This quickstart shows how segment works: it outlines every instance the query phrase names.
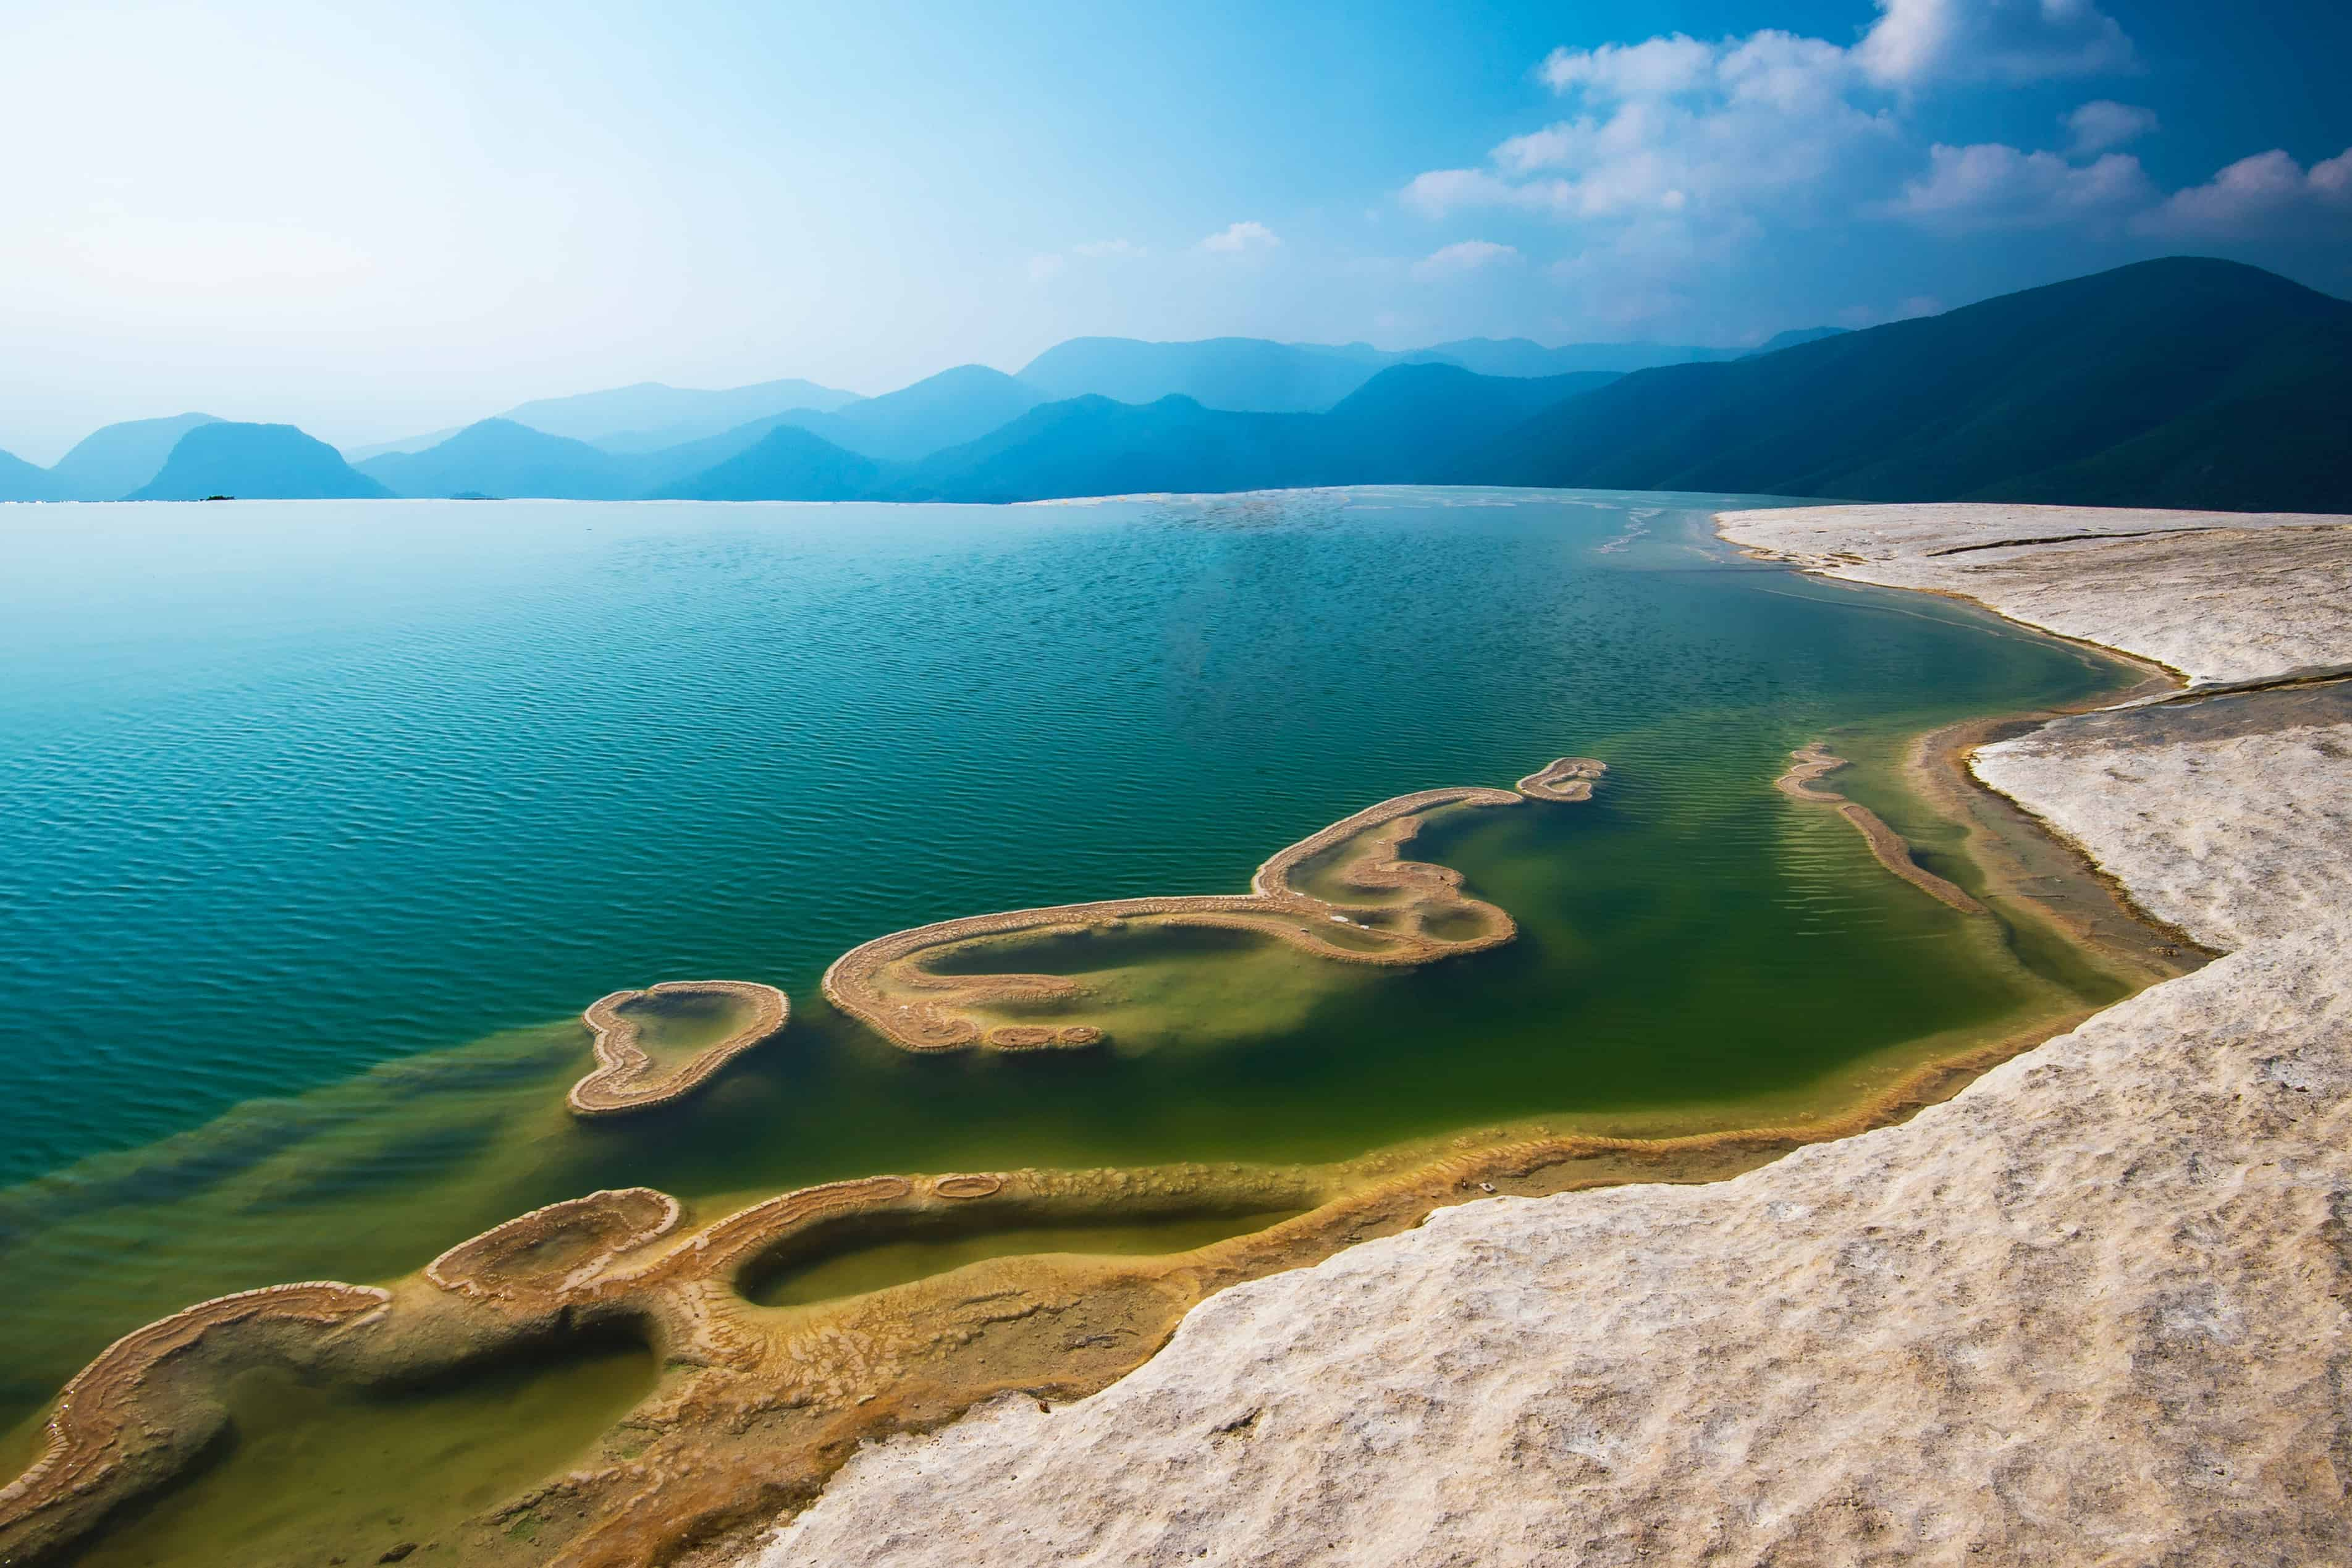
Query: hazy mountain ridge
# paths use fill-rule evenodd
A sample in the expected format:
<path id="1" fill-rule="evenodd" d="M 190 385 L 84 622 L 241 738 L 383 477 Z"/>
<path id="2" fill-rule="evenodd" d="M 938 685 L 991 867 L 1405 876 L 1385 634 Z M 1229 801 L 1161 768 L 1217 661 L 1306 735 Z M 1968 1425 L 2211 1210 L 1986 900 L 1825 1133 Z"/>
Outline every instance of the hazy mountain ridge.
<path id="1" fill-rule="evenodd" d="M 0 450 L 0 501 L 48 501 L 67 499 L 51 471 Z"/>
<path id="2" fill-rule="evenodd" d="M 217 422 L 215 416 L 197 412 L 170 417 L 124 422 L 103 426 L 73 447 L 49 471 L 67 500 L 110 500 L 122 498 L 156 479 L 180 438 L 196 426 Z"/>
<path id="3" fill-rule="evenodd" d="M 868 458 L 888 461 L 912 461 L 988 434 L 1050 399 L 1046 393 L 1023 380 L 982 365 L 970 364 L 949 369 L 898 391 L 851 404 L 835 412 L 792 412 L 782 418 L 836 446 Z"/>
<path id="4" fill-rule="evenodd" d="M 289 425 L 216 421 L 199 426 L 183 435 L 152 481 L 126 499 L 137 500 L 202 500 L 216 494 L 240 499 L 390 499 L 392 492 L 374 479 L 350 468 L 336 449 Z"/>
<path id="5" fill-rule="evenodd" d="M 549 435 L 593 444 L 616 453 L 649 453 L 723 433 L 756 420 L 795 410 L 832 411 L 861 400 L 857 395 L 793 377 L 744 386 L 715 390 L 678 388 L 655 382 L 529 401 L 492 416 Z M 357 464 L 385 456 L 423 452 L 476 426 L 469 426 L 347 449 L 346 459 Z"/>
<path id="6" fill-rule="evenodd" d="M 358 472 L 378 481 L 395 496 L 442 497 L 470 493 L 499 496 L 579 500 L 612 499 L 637 494 L 646 488 L 646 463 L 619 457 L 581 441 L 548 434 L 507 419 L 495 417 L 466 427 L 446 441 L 418 453 L 389 453 L 354 465 Z"/>
<path id="7" fill-rule="evenodd" d="M 1587 488 L 1716 490 L 1862 500 L 1991 500 L 2239 510 L 2333 510 L 2352 507 L 2352 306 L 2242 263 L 2176 258 L 2148 262 L 1729 363 L 1680 365 L 1644 372 L 1536 416 L 1465 461 L 1455 477 L 1471 482 Z"/>
<path id="8" fill-rule="evenodd" d="M 1523 340 L 1469 340 L 1398 356 L 1359 344 L 1325 348 L 1228 338 L 1179 345 L 1080 339 L 1039 357 L 1051 380 L 1096 374 L 1131 390 L 1176 374 L 1240 399 L 1312 401 L 1345 381 L 1354 384 L 1324 410 L 1229 408 L 1181 391 L 1129 401 L 1094 392 L 1054 398 L 1050 387 L 972 364 L 829 411 L 786 409 L 653 451 L 624 451 L 502 418 L 479 422 L 422 452 L 371 458 L 357 470 L 291 426 L 207 424 L 203 415 L 108 427 L 76 448 L 143 464 L 173 425 L 194 422 L 137 498 L 490 494 L 580 499 L 1024 500 L 1087 495 L 1374 483 L 1429 483 L 1720 491 L 1864 500 L 1994 500 L 2260 510 L 2352 510 L 2352 305 L 2240 263 L 2178 258 L 2128 267 L 1863 331 L 1800 331 L 1748 353 L 1601 345 L 1616 353 L 1705 352 L 1704 362 L 1541 376 L 1478 374 L 1454 355 L 1524 369 L 1596 346 L 1549 350 Z M 65 499 L 63 476 L 0 456 L 0 499 Z M 588 426 L 643 411 L 630 388 L 557 403 Z M 813 384 L 764 383 L 754 404 Z"/>
<path id="9" fill-rule="evenodd" d="M 648 500 L 748 500 L 783 499 L 823 500 L 859 499 L 874 492 L 891 472 L 889 466 L 835 446 L 794 424 L 778 424 L 746 449 L 708 469 L 654 489 Z"/>

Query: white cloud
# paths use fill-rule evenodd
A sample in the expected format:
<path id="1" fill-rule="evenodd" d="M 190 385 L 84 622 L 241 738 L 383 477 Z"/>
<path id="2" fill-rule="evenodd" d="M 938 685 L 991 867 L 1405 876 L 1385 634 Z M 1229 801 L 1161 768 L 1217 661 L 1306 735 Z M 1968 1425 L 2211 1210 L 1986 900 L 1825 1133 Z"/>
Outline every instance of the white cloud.
<path id="1" fill-rule="evenodd" d="M 1583 89 L 1612 98 L 1685 92 L 1702 85 L 1713 68 L 1716 47 L 1681 34 L 1656 37 L 1633 45 L 1607 44 L 1588 51 L 1556 47 L 1538 68 L 1538 76 L 1557 93 Z"/>
<path id="2" fill-rule="evenodd" d="M 1430 217 L 1440 217 L 1459 207 L 1525 205 L 1524 187 L 1515 186 L 1484 171 L 1467 169 L 1429 171 L 1414 177 L 1401 194 L 1401 199 Z"/>
<path id="3" fill-rule="evenodd" d="M 1465 207 L 1508 206 L 1580 219 L 1626 218 L 1658 213 L 1738 213 L 1782 199 L 1807 201 L 1828 188 L 1847 162 L 1887 142 L 1894 124 L 1884 113 L 1853 101 L 1862 82 L 1846 50 L 1821 40 L 1769 30 L 1706 44 L 1677 35 L 1640 45 L 1554 51 L 1540 69 L 1544 80 L 1576 102 L 1573 116 L 1502 142 L 1491 151 L 1492 168 L 1437 170 L 1417 176 L 1402 194 L 1406 204 L 1432 216 Z"/>
<path id="4" fill-rule="evenodd" d="M 1117 238 L 1109 240 L 1084 243 L 1072 247 L 1073 254 L 1089 259 L 1134 259 L 1142 258 L 1150 254 L 1147 248 L 1124 238 Z"/>
<path id="5" fill-rule="evenodd" d="M 2074 156 L 2085 156 L 2120 146 L 2158 129 L 2158 117 L 2150 110 L 2106 100 L 2098 100 L 2084 103 L 2061 120 L 2070 134 L 2070 150 Z"/>
<path id="6" fill-rule="evenodd" d="M 1032 256 L 1027 265 L 1027 275 L 1033 283 L 1043 283 L 1050 280 L 1064 271 L 1066 266 L 1066 258 L 1057 253 L 1040 253 Z"/>
<path id="7" fill-rule="evenodd" d="M 2087 164 L 2074 164 L 2049 152 L 2026 153 L 2002 143 L 1963 146 L 1933 145 L 1927 175 L 1909 183 L 1887 211 L 1946 229 L 2038 226 L 2116 217 L 2149 205 L 2156 194 L 2136 157 L 2110 153 Z"/>
<path id="8" fill-rule="evenodd" d="M 1467 240 L 1444 247 L 1412 265 L 1411 274 L 1416 280 L 1429 282 L 1456 277 L 1520 259 L 1520 252 L 1513 246 L 1481 240 Z"/>
<path id="9" fill-rule="evenodd" d="M 2135 47 L 2120 25 L 2088 0 L 1875 0 L 1882 15 L 1852 53 L 1872 81 L 1886 87 L 1916 87 L 1935 81 L 1981 80 L 2021 82 L 2131 70 L 2137 64 Z"/>
<path id="10" fill-rule="evenodd" d="M 2352 148 L 2336 157 L 2314 164 L 2306 171 L 2284 150 L 2273 150 L 2231 163 L 2207 184 L 2180 190 L 2139 219 L 2135 226 L 2142 233 L 2168 238 L 2249 239 L 2352 225 Z"/>
<path id="11" fill-rule="evenodd" d="M 1213 252 L 1235 253 L 1271 248 L 1281 245 L 1281 239 L 1262 223 L 1245 220 L 1234 223 L 1225 229 L 1201 240 L 1201 248 Z"/>

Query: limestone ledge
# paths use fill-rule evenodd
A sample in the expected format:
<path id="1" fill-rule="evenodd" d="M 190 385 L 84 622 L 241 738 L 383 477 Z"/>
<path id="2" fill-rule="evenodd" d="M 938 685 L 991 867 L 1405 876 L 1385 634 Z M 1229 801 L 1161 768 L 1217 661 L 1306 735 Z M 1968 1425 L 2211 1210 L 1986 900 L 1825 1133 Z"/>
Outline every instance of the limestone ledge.
<path id="1" fill-rule="evenodd" d="M 2340 687 L 2232 694 L 2069 718 L 1979 753 L 1978 773 L 2077 841 L 2153 911 L 2234 952 L 2104 1012 L 1899 1125 L 1809 1148 L 1727 1182 L 1473 1203 L 1310 1268 L 1233 1287 L 1194 1307 L 1164 1352 L 1099 1394 L 1061 1408 L 1008 1397 L 934 1434 L 870 1445 L 748 1562 L 761 1568 L 1029 1562 L 1084 1564 L 2299 1563 L 2352 1560 L 2352 1410 L 2339 1390 L 2351 1356 L 2352 841 L 2344 813 L 2352 724 Z M 2252 681 L 2352 664 L 2346 520 L 1999 508 L 1819 508 L 1722 518 L 1726 536 L 1839 575 L 1973 597 L 2015 618 L 2166 663 L 2202 681 Z"/>
<path id="2" fill-rule="evenodd" d="M 1949 503 L 1934 505 L 1820 507 L 1722 513 L 1716 521 L 1723 537 L 1759 556 L 1793 563 L 1826 577 L 1969 597 L 2016 621 L 2164 664 L 2199 683 L 2270 679 L 2298 670 L 2337 668 L 2347 662 L 2347 617 L 2352 617 L 2352 517 Z"/>

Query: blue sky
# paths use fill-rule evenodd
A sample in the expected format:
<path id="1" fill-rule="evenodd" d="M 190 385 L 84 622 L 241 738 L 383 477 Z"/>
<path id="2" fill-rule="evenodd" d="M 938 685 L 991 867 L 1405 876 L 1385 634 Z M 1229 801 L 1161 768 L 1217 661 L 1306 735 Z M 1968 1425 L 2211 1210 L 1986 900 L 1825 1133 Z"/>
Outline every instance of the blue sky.
<path id="1" fill-rule="evenodd" d="M 714 385 L 796 374 L 872 393 L 973 359 L 1013 370 L 1051 342 L 1086 332 L 1180 338 L 1230 332 L 1400 346 L 1470 334 L 1739 343 L 1817 321 L 1863 325 L 2158 253 L 2234 255 L 2352 294 L 2352 7 L 2064 0 L 1790 0 L 1790 4 L 908 5 L 289 5 L 8 1 L 10 46 L 0 58 L 0 129 L 11 163 L 0 270 L 0 447 L 45 461 L 99 422 L 186 410 L 291 421 L 345 443 L 466 421 L 527 397 L 643 379 Z"/>

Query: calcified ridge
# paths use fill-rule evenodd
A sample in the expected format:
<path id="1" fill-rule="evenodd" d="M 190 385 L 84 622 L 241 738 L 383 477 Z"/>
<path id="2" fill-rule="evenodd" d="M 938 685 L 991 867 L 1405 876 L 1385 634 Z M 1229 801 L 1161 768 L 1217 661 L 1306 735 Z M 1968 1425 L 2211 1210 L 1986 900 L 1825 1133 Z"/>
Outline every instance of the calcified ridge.
<path id="1" fill-rule="evenodd" d="M 1969 597 L 2055 632 L 2162 660 L 2201 680 L 2284 684 L 2059 719 L 1977 752 L 1975 772 L 2080 846 L 2167 926 L 2227 956 L 2108 1009 L 1908 1121 L 1705 1187 L 1634 1185 L 1569 1198 L 1465 1205 L 1315 1268 L 1235 1287 L 1201 1306 L 1152 1363 L 1094 1398 L 1049 1412 L 1004 1399 L 937 1434 L 870 1447 L 756 1556 L 757 1568 L 907 1568 L 984 1562 L 1413 1564 L 2306 1563 L 2352 1560 L 2342 1370 L 2352 1352 L 2343 1194 L 2352 1185 L 2352 815 L 2342 783 L 2352 747 L 2352 687 L 2302 683 L 2296 673 L 2352 662 L 2352 521 L 1989 507 L 1823 508 L 1719 519 L 1735 542 L 1839 574 Z"/>
<path id="2" fill-rule="evenodd" d="M 226 1419 L 215 1394 L 222 1378 L 256 1361 L 287 1364 L 356 1386 L 406 1381 L 508 1348 L 614 1326 L 646 1338 L 674 1372 L 629 1426 L 659 1434 L 655 1453 L 567 1479 L 583 1535 L 571 1562 L 646 1562 L 680 1536 L 635 1506 L 656 1494 L 669 1521 L 700 1519 L 709 1500 L 751 1484 L 747 1458 L 724 1439 L 761 1412 L 813 1412 L 808 1421 L 887 1426 L 898 1405 L 860 1412 L 892 1393 L 912 1357 L 949 1356 L 1000 1322 L 995 1296 L 942 1300 L 917 1292 L 919 1321 L 891 1316 L 904 1308 L 760 1309 L 741 1294 L 744 1274 L 815 1232 L 975 1205 L 1016 1222 L 1066 1215 L 1129 1219 L 1162 1212 L 1316 1211 L 1291 1226 L 1172 1259 L 1068 1261 L 1054 1267 L 1079 1279 L 1120 1279 L 1144 1294 L 1091 1358 L 1031 1354 L 1034 1375 L 1058 1385 L 1096 1386 L 1155 1346 L 1208 1277 L 1227 1283 L 1335 1247 L 1371 1212 L 1391 1219 L 1380 1183 L 1418 1193 L 1438 1178 L 1372 1163 L 1305 1171 L 1193 1166 L 1162 1171 L 873 1177 L 790 1192 L 681 1234 L 678 1200 L 647 1187 L 609 1190 L 534 1209 L 451 1248 L 392 1289 L 320 1282 L 271 1288 L 206 1301 L 125 1336 L 75 1379 L 51 1413 L 43 1456 L 0 1494 L 0 1560 L 14 1561 L 68 1544 L 122 1502 L 165 1482 L 196 1458 Z M 1518 804 L 1515 792 L 1463 787 L 1423 792 L 1371 806 L 1278 853 L 1259 868 L 1250 893 L 1227 899 L 1133 900 L 949 922 L 866 945 L 834 968 L 863 974 L 854 958 L 1050 928 L 1134 921 L 1240 925 L 1350 963 L 1418 963 L 1510 940 L 1510 917 L 1460 893 L 1460 873 L 1397 857 L 1430 815 L 1452 806 Z M 786 1026 L 790 1003 L 780 989 L 745 981 L 687 981 L 608 994 L 584 1011 L 598 1067 L 569 1090 L 567 1107 L 583 1117 L 626 1112 L 677 1101 Z M 640 1010 L 649 1003 L 716 998 L 741 1008 L 743 1023 L 665 1074 L 644 1047 Z M 1328 857 L 1334 881 L 1376 902 L 1342 905 L 1293 890 L 1291 877 Z M 1539 798 L 1587 799 L 1601 763 L 1562 758 L 1531 777 L 1575 791 Z M 990 1032 L 999 1049 L 1097 1037 L 1084 1026 L 1029 1030 L 1014 1025 Z M 981 977 L 968 987 L 992 999 L 1069 984 L 1049 976 Z M 1437 939 L 1420 928 L 1437 913 L 1467 912 L 1481 925 L 1472 937 Z M 813 1440 L 794 1472 L 809 1485 L 839 1456 Z M 1340 947 L 1307 921 L 1349 925 L 1372 949 Z M 1054 1298 L 1058 1316 L 1103 1293 L 1070 1288 Z M 950 1379 L 957 1408 L 989 1391 Z M 930 1038 L 884 1029 L 896 1044 L 940 1049 Z M 853 1345 L 834 1321 L 845 1314 L 863 1324 Z M 885 1321 L 896 1352 L 876 1352 Z"/>
<path id="3" fill-rule="evenodd" d="M 570 1110 L 583 1117 L 622 1114 L 675 1102 L 697 1091 L 736 1057 L 781 1033 L 790 1018 L 786 994 L 772 986 L 748 981 L 667 981 L 645 990 L 618 990 L 597 1000 L 583 1012 L 583 1020 L 591 1031 L 598 1068 L 574 1084 L 566 1098 Z M 642 1022 L 630 1007 L 690 998 L 716 998 L 736 1004 L 745 1012 L 745 1022 L 667 1074 L 662 1073 L 641 1042 Z"/>
<path id="4" fill-rule="evenodd" d="M 1448 868 L 1402 859 L 1399 852 L 1435 813 L 1454 808 L 1514 805 L 1527 799 L 1583 801 L 1606 767 L 1591 760 L 1562 758 L 1524 780 L 1517 791 L 1466 786 L 1418 792 L 1370 806 L 1276 854 L 1256 869 L 1247 894 L 1143 898 L 1082 903 L 967 917 L 901 931 L 854 948 L 827 969 L 821 984 L 827 1000 L 905 1050 L 929 1052 L 982 1047 L 1008 1049 L 1093 1045 L 1105 1038 L 1100 1027 L 1082 1022 L 1055 1026 L 992 1021 L 992 1010 L 1066 1005 L 1083 1001 L 1083 987 L 1068 977 L 1046 974 L 941 975 L 925 967 L 926 960 L 971 943 L 1017 937 L 1143 928 L 1223 928 L 1270 937 L 1320 958 L 1363 964 L 1413 965 L 1483 951 L 1512 941 L 1517 929 L 1508 913 L 1462 893 L 1460 874 Z M 1300 890 L 1294 882 L 1313 862 L 1334 860 L 1328 876 L 1347 896 L 1320 897 Z M 1460 937 L 1433 935 L 1434 921 L 1464 916 L 1475 921 L 1475 931 Z"/>
<path id="5" fill-rule="evenodd" d="M 82 1376 L 105 1389 L 106 1423 L 91 1425 L 86 1395 L 61 1404 L 49 1425 L 49 1456 L 0 1496 L 0 1560 L 37 1555 L 73 1542 L 117 1507 L 177 1474 L 219 1427 L 221 1381 L 249 1364 L 281 1364 L 350 1387 L 406 1384 L 456 1366 L 585 1334 L 625 1333 L 646 1341 L 667 1368 L 657 1387 L 574 1470 L 488 1516 L 467 1546 L 467 1561 L 646 1564 L 809 1500 L 860 1441 L 898 1429 L 930 1427 L 1010 1388 L 1050 1401 L 1091 1394 L 1149 1360 L 1190 1310 L 1213 1293 L 1410 1226 L 1433 1209 L 1490 1193 L 1545 1194 L 1644 1180 L 1704 1181 L 1732 1175 L 1806 1143 L 1903 1118 L 2038 1038 L 2039 1031 L 1926 1066 L 1847 1116 L 1807 1124 L 1658 1140 L 1564 1135 L 1538 1125 L 1486 1129 L 1325 1167 L 1192 1165 L 1129 1170 L 880 1175 L 794 1191 L 706 1221 L 652 1188 L 621 1188 L 545 1206 L 463 1242 L 389 1289 L 315 1284 L 352 1308 L 331 1321 L 199 1306 L 127 1337 Z M 1496 945 L 1514 933 L 1507 914 L 1463 895 L 1458 873 L 1397 855 L 1434 811 L 1590 796 L 1602 764 L 1564 757 L 1522 780 L 1517 792 L 1463 787 L 1398 797 L 1343 820 L 1269 858 L 1246 894 L 1203 900 L 1125 900 L 946 923 L 884 940 L 920 980 L 963 984 L 913 967 L 913 956 L 955 942 L 1107 921 L 1241 921 L 1321 955 L 1361 963 L 1415 963 Z M 832 1237 L 893 1236 L 901 1226 L 964 1227 L 1278 1212 L 1298 1217 L 1187 1252 L 1155 1258 L 1006 1257 L 866 1295 L 804 1307 L 762 1307 L 746 1294 L 752 1280 Z M 1439 910 L 1478 916 L 1475 936 L 1433 938 L 1420 925 Z M 495 1526 L 526 1509 L 542 1524 L 534 1544 L 521 1546 Z M 953 1045 L 979 1043 L 980 1025 L 941 1009 Z M 1378 945 L 1339 948 L 1315 928 L 1319 919 Z M 621 992 L 589 1011 L 626 1019 Z M 1298 889 L 1302 879 L 1352 897 L 1319 898 Z M 982 987 L 1059 977 L 977 976 Z"/>
<path id="6" fill-rule="evenodd" d="M 1860 833 L 1880 866 L 1959 912 L 1979 916 L 1987 913 L 1983 905 L 1956 884 L 1917 865 L 1906 841 L 1874 811 L 1822 785 L 1821 781 L 1848 763 L 1828 750 L 1824 742 L 1816 742 L 1791 753 L 1791 766 L 1776 780 L 1776 787 L 1794 800 L 1831 806 Z"/>

